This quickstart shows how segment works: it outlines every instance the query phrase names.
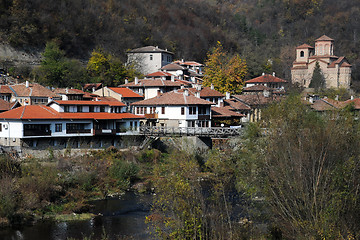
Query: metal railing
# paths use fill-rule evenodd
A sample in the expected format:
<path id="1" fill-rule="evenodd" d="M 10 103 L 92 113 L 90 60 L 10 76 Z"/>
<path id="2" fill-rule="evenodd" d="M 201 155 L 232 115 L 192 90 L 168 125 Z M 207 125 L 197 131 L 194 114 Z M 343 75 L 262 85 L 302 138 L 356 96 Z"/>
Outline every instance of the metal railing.
<path id="1" fill-rule="evenodd" d="M 147 136 L 193 136 L 216 137 L 220 137 L 237 136 L 242 134 L 243 130 L 240 128 L 215 127 L 165 127 L 145 126 L 140 126 L 140 134 Z"/>

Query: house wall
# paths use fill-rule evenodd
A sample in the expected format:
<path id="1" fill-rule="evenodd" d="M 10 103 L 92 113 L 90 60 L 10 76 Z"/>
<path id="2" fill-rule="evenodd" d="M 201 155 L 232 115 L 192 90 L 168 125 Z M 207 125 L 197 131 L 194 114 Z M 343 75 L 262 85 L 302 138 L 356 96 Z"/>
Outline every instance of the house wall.
<path id="1" fill-rule="evenodd" d="M 128 53 L 128 64 L 135 63 L 135 68 L 145 75 L 154 72 L 158 71 L 160 68 L 172 62 L 172 55 L 167 53 L 161 52 L 150 52 L 148 53 Z M 168 61 L 168 57 L 170 57 L 170 61 Z M 152 56 L 152 60 L 151 60 L 150 56 Z"/>
<path id="2" fill-rule="evenodd" d="M 7 121 L 1 120 L 3 121 L 0 121 L 1 126 L 0 137 L 0 145 L 17 146 L 21 145 L 20 144 L 20 140 L 23 136 L 23 129 L 22 122 L 18 121 Z"/>

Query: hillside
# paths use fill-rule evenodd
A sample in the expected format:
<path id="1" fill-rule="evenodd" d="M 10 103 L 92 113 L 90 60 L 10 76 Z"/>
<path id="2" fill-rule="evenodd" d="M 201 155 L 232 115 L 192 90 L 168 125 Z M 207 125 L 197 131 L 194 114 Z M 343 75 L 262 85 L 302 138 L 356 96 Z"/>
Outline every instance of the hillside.
<path id="1" fill-rule="evenodd" d="M 353 65 L 353 80 L 360 80 L 360 60 L 359 55 L 360 35 L 360 27 L 357 23 L 360 16 L 359 0 L 345 0 L 340 2 L 333 0 L 260 0 L 256 1 L 240 0 L 225 1 L 221 0 L 176 0 L 172 1 L 158 0 L 100 0 L 96 1 L 76 0 L 57 1 L 25 0 L 0 0 L 0 41 L 11 44 L 14 48 L 27 49 L 43 49 L 47 41 L 55 39 L 66 52 L 69 57 L 87 59 L 94 48 L 99 46 L 125 60 L 126 50 L 146 45 L 155 45 L 175 52 L 177 58 L 190 59 L 203 62 L 209 49 L 219 40 L 229 52 L 237 52 L 246 59 L 250 67 L 250 77 L 254 77 L 265 71 L 276 71 L 277 75 L 289 79 L 291 64 L 295 56 L 294 48 L 303 43 L 313 44 L 315 39 L 325 34 L 335 40 L 335 55 L 345 55 Z"/>

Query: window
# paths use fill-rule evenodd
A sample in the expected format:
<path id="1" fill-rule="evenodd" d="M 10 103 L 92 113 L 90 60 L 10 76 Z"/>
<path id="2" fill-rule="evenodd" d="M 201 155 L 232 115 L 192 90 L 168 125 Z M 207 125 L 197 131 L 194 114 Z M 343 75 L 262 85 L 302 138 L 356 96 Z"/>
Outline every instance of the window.
<path id="1" fill-rule="evenodd" d="M 196 115 L 196 107 L 189 107 L 189 114 L 192 115 Z"/>
<path id="2" fill-rule="evenodd" d="M 64 105 L 64 112 L 70 112 L 70 106 L 66 105 L 65 107 Z"/>
<path id="3" fill-rule="evenodd" d="M 199 107 L 198 113 L 201 115 L 206 115 L 206 111 L 207 113 L 206 108 L 205 106 L 201 106 L 203 107 Z"/>
<path id="4" fill-rule="evenodd" d="M 153 55 L 150 55 L 150 60 L 153 60 Z"/>
<path id="5" fill-rule="evenodd" d="M 89 106 L 89 112 L 94 112 L 94 106 Z"/>
<path id="6" fill-rule="evenodd" d="M 181 115 L 184 115 L 185 113 L 185 108 L 183 107 L 181 107 Z"/>
<path id="7" fill-rule="evenodd" d="M 136 107 L 136 114 L 140 114 L 140 107 Z"/>
<path id="8" fill-rule="evenodd" d="M 2 130 L 2 124 L 0 124 L 0 133 Z"/>
<path id="9" fill-rule="evenodd" d="M 165 114 L 165 107 L 162 107 L 161 109 L 161 113 L 164 114 Z"/>
<path id="10" fill-rule="evenodd" d="M 77 112 L 82 112 L 83 110 L 82 106 L 77 106 Z"/>
<path id="11" fill-rule="evenodd" d="M 59 124 L 55 124 L 55 132 L 62 132 L 62 125 L 60 122 Z"/>
<path id="12" fill-rule="evenodd" d="M 105 106 L 100 106 L 100 112 L 105 112 Z"/>

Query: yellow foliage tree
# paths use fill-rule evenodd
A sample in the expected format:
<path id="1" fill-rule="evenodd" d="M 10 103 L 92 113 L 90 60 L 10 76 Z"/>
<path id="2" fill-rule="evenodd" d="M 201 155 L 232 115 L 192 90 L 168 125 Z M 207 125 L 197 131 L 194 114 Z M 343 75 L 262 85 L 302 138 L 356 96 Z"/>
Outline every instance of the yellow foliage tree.
<path id="1" fill-rule="evenodd" d="M 215 89 L 223 93 L 228 92 L 235 94 L 241 92 L 244 81 L 244 79 L 248 72 L 246 61 L 240 58 L 238 54 L 231 56 L 224 51 L 221 43 L 217 41 L 217 45 L 208 53 L 207 58 L 205 71 L 204 78 L 203 86 L 209 86 L 213 84 Z"/>

